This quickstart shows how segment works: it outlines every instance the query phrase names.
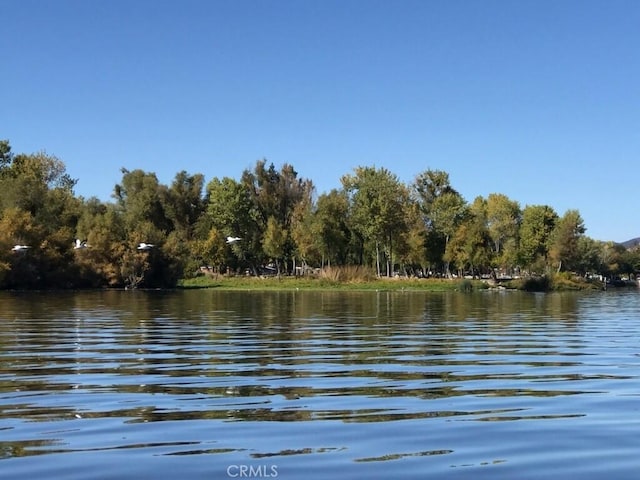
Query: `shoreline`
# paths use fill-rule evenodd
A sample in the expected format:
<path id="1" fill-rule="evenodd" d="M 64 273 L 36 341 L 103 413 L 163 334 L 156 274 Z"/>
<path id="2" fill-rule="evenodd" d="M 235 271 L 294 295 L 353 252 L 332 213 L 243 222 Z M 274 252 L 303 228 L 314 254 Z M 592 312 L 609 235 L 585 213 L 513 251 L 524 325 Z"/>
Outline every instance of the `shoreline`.
<path id="1" fill-rule="evenodd" d="M 330 280 L 318 278 L 293 276 L 266 276 L 261 277 L 247 276 L 199 276 L 194 278 L 182 279 L 173 287 L 158 288 L 141 286 L 136 288 L 114 287 L 21 289 L 4 289 L 0 292 L 49 292 L 96 291 L 161 291 L 211 289 L 233 291 L 352 291 L 365 292 L 369 291 L 384 292 L 444 292 L 501 291 L 517 291 L 547 293 L 557 292 L 602 291 L 629 289 L 638 289 L 638 283 L 632 280 L 615 282 L 607 284 L 596 280 L 586 280 L 580 277 L 571 277 L 565 274 L 556 274 L 549 276 L 493 281 L 476 279 L 410 278 L 409 277 L 345 280 Z"/>
<path id="2" fill-rule="evenodd" d="M 603 282 L 569 278 L 565 275 L 555 276 L 547 277 L 536 277 L 493 282 L 476 279 L 447 279 L 387 278 L 346 281 L 299 277 L 224 277 L 199 277 L 181 280 L 177 285 L 177 289 L 260 290 L 294 290 L 341 291 L 426 291 L 431 292 L 493 290 L 500 291 L 504 290 L 542 292 L 565 291 L 604 291 L 608 289 Z M 632 284 L 621 287 L 608 287 L 613 288 L 632 287 Z"/>

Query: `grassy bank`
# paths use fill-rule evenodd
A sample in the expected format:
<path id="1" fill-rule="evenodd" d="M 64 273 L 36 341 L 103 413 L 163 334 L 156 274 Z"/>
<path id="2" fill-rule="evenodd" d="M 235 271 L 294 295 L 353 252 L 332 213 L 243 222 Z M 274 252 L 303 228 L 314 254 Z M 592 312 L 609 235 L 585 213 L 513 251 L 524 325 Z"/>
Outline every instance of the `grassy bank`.
<path id="1" fill-rule="evenodd" d="M 582 277 L 566 272 L 562 272 L 543 276 L 515 279 L 505 283 L 504 287 L 527 291 L 541 292 L 552 291 L 572 291 L 595 290 L 603 290 L 605 286 L 604 283 L 597 280 L 588 280 Z"/>
<path id="2" fill-rule="evenodd" d="M 380 278 L 370 275 L 342 274 L 326 275 L 319 278 L 311 277 L 270 276 L 266 277 L 242 276 L 201 276 L 180 281 L 177 287 L 186 289 L 209 288 L 232 290 L 327 290 L 380 291 L 468 291 L 492 288 L 502 288 L 517 290 L 542 292 L 553 291 L 600 290 L 604 288 L 603 282 L 587 280 L 565 272 L 545 276 L 514 279 L 494 285 L 479 280 L 453 279 Z"/>
<path id="3" fill-rule="evenodd" d="M 488 287 L 481 281 L 436 279 L 381 278 L 369 280 L 332 280 L 324 278 L 294 277 L 283 276 L 279 277 L 224 277 L 201 276 L 191 279 L 184 279 L 179 284 L 179 288 L 211 288 L 231 290 L 325 290 L 382 291 L 452 291 L 459 290 L 463 291 L 486 288 Z"/>

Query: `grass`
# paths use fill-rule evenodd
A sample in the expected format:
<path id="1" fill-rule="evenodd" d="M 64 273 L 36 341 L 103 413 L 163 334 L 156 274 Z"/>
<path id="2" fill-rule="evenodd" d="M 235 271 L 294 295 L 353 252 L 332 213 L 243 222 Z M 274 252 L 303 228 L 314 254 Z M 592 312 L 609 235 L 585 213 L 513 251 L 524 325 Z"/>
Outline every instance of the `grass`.
<path id="1" fill-rule="evenodd" d="M 484 282 L 479 280 L 461 279 L 441 279 L 431 278 L 427 279 L 409 278 L 378 278 L 373 270 L 358 266 L 326 268 L 317 276 L 294 277 L 286 276 L 255 277 L 251 276 L 214 276 L 204 275 L 180 281 L 177 287 L 186 289 L 193 288 L 212 288 L 228 290 L 341 290 L 378 291 L 455 291 L 468 292 L 490 287 Z M 602 290 L 602 283 L 589 281 L 568 272 L 561 272 L 545 276 L 521 278 L 502 283 L 501 287 L 512 289 L 536 292 L 582 290 Z"/>
<path id="2" fill-rule="evenodd" d="M 359 280 L 355 279 L 347 280 L 326 278 L 296 277 L 283 276 L 279 277 L 217 277 L 200 276 L 195 278 L 180 280 L 178 287 L 183 288 L 212 288 L 228 290 L 330 290 L 363 291 L 451 291 L 459 290 L 464 291 L 486 288 L 486 285 L 479 281 L 461 280 L 433 279 L 398 278 L 375 278 L 368 280 Z"/>
<path id="3" fill-rule="evenodd" d="M 583 278 L 567 272 L 562 272 L 536 277 L 530 277 L 513 280 L 505 284 L 506 287 L 521 290 L 535 292 L 558 291 L 598 290 L 602 290 L 604 285 L 600 282 L 587 280 Z"/>

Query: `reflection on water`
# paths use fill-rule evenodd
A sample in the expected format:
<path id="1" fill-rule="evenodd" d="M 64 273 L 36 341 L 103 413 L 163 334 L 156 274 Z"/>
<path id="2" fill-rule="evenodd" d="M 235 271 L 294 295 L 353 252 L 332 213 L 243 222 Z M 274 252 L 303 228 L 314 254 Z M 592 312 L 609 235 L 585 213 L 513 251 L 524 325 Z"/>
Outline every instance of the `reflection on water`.
<path id="1" fill-rule="evenodd" d="M 166 477 L 172 470 L 190 478 L 229 478 L 244 471 L 254 477 L 307 478 L 442 478 L 541 478 L 574 475 L 596 479 L 606 472 L 620 478 L 634 478 L 637 470 L 638 428 L 638 291 L 587 294 L 527 294 L 519 292 L 435 293 L 399 292 L 333 292 L 107 291 L 71 293 L 0 293 L 0 452 L 1 466 L 11 477 L 108 478 Z"/>

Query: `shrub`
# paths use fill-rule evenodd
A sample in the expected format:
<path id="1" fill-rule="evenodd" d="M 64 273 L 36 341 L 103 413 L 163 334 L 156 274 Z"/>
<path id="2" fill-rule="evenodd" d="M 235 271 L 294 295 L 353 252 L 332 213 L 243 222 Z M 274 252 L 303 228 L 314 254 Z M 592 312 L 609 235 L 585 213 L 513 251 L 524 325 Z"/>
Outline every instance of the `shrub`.
<path id="1" fill-rule="evenodd" d="M 328 267 L 321 270 L 319 276 L 320 279 L 334 282 L 365 282 L 370 281 L 376 278 L 374 272 L 369 268 L 356 265 L 350 266 Z"/>
<path id="2" fill-rule="evenodd" d="M 531 292 L 543 292 L 547 291 L 551 289 L 551 283 L 549 277 L 545 276 L 539 277 L 532 277 L 522 278 L 508 282 L 508 287 Z"/>
<path id="3" fill-rule="evenodd" d="M 472 281 L 468 279 L 463 279 L 459 284 L 458 289 L 459 291 L 466 292 L 470 292 L 473 290 L 474 286 Z"/>

